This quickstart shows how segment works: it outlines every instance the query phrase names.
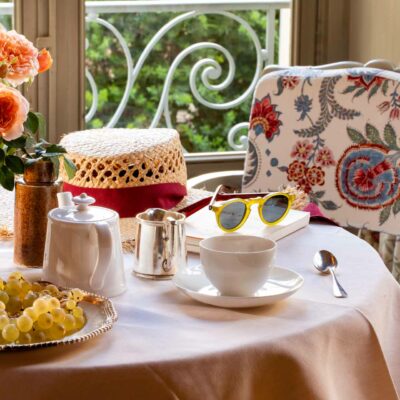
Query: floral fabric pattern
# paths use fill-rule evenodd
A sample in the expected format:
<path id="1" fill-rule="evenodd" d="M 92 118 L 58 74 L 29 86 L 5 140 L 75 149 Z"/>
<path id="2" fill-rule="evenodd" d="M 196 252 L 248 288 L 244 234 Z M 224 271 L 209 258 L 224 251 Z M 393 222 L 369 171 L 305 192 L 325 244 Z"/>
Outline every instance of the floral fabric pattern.
<path id="1" fill-rule="evenodd" d="M 313 145 L 308 141 L 310 140 L 305 140 L 303 141 L 299 141 L 294 145 L 293 150 L 291 153 L 291 157 L 296 158 L 307 160 L 311 153 L 313 149 Z"/>
<path id="2" fill-rule="evenodd" d="M 339 162 L 337 170 L 337 185 L 340 195 L 351 205 L 358 208 L 371 209 L 379 209 L 388 205 L 392 204 L 399 195 L 399 175 L 400 169 L 392 164 L 387 158 L 387 149 L 379 145 L 371 144 L 363 144 L 349 147 L 345 152 Z"/>
<path id="3" fill-rule="evenodd" d="M 327 147 L 322 147 L 318 152 L 316 156 L 316 163 L 321 165 L 325 167 L 332 166 L 333 166 L 337 163 L 334 160 L 332 151 Z"/>
<path id="4" fill-rule="evenodd" d="M 258 192 L 265 190 L 275 190 L 283 184 L 293 183 L 308 193 L 310 201 L 318 205 L 325 214 L 343 226 L 363 227 L 367 224 L 368 228 L 397 235 L 400 231 L 400 73 L 368 68 L 359 68 L 336 70 L 320 70 L 297 67 L 267 74 L 260 81 L 257 86 L 250 119 L 249 139 L 253 145 L 252 156 L 247 155 L 246 170 L 251 171 L 252 180 L 246 179 L 243 183 L 243 190 Z M 254 154 L 258 154 L 256 167 Z"/>
<path id="5" fill-rule="evenodd" d="M 280 132 L 279 127 L 283 124 L 279 119 L 281 112 L 276 111 L 277 105 L 271 103 L 270 94 L 259 100 L 254 103 L 252 113 L 251 112 L 250 128 L 254 130 L 254 131 L 257 136 L 263 134 L 268 141 L 272 141 L 275 136 L 279 135 Z"/>
<path id="6" fill-rule="evenodd" d="M 362 87 L 368 90 L 374 85 L 380 86 L 382 83 L 384 79 L 378 75 L 380 71 L 374 72 L 376 73 L 370 72 L 359 72 L 358 74 L 356 70 L 354 75 L 350 71 L 350 75 L 348 76 L 348 80 L 353 82 L 356 87 Z"/>

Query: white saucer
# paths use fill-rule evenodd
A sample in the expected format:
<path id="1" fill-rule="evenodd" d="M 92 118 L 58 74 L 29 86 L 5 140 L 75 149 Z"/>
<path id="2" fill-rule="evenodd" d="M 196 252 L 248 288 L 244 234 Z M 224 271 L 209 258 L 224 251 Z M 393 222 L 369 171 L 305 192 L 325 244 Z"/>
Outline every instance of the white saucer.
<path id="1" fill-rule="evenodd" d="M 253 296 L 245 297 L 223 296 L 218 291 L 210 282 L 203 271 L 202 267 L 198 266 L 179 273 L 174 277 L 173 281 L 178 288 L 190 297 L 203 303 L 219 307 L 230 308 L 241 308 L 256 307 L 274 303 L 290 296 L 296 292 L 303 285 L 304 279 L 301 275 L 292 270 L 280 267 L 274 267 L 268 279 L 261 289 L 258 290 Z"/>

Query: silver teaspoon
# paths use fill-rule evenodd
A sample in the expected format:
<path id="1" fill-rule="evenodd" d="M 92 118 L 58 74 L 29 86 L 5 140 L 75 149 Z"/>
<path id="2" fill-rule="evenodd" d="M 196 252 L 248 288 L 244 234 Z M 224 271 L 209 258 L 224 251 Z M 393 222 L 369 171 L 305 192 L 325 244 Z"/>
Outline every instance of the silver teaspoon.
<path id="1" fill-rule="evenodd" d="M 346 292 L 343 288 L 339 283 L 337 279 L 335 274 L 335 270 L 338 264 L 336 257 L 330 252 L 326 250 L 319 250 L 315 255 L 313 259 L 313 264 L 317 270 L 323 273 L 329 273 L 332 275 L 333 283 L 333 292 L 334 296 L 340 298 L 344 298 L 348 296 Z"/>

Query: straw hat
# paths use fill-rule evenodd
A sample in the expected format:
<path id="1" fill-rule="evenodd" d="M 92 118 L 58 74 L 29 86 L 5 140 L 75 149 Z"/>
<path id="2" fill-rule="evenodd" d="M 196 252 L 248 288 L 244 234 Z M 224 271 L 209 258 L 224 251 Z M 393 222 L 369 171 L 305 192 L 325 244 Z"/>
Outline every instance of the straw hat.
<path id="1" fill-rule="evenodd" d="M 74 132 L 64 136 L 60 143 L 67 151 L 71 159 L 77 167 L 77 171 L 73 179 L 69 180 L 65 170 L 61 168 L 61 177 L 64 182 L 64 191 L 70 191 L 74 195 L 84 192 L 96 198 L 97 205 L 111 208 L 117 211 L 122 218 L 133 217 L 138 213 L 150 207 L 172 208 L 187 195 L 186 185 L 187 175 L 179 135 L 175 130 L 169 129 L 94 129 L 83 131 Z"/>
<path id="2" fill-rule="evenodd" d="M 66 135 L 61 140 L 60 144 L 65 147 L 71 160 L 76 164 L 77 171 L 73 179 L 69 180 L 64 168 L 61 164 L 60 176 L 64 183 L 64 191 L 70 191 L 74 196 L 84 192 L 96 199 L 96 205 L 111 208 L 117 211 L 120 216 L 121 236 L 126 248 L 130 250 L 133 244 L 135 221 L 136 214 L 152 207 L 158 207 L 166 209 L 181 209 L 211 194 L 207 191 L 191 189 L 187 190 L 186 186 L 187 176 L 186 167 L 178 132 L 172 129 L 110 129 L 106 128 L 74 132 Z M 7 211 L 6 215 L 2 215 L 0 210 L 0 227 L 5 224 L 11 231 L 12 227 L 13 194 L 8 192 L 6 198 L 2 192 L 0 200 L 9 205 L 0 208 Z"/>

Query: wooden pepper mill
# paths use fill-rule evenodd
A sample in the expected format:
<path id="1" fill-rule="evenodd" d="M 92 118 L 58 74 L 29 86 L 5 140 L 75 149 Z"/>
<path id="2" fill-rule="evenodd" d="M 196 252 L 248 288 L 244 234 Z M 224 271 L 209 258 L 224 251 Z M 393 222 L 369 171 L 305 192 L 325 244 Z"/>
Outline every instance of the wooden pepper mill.
<path id="1" fill-rule="evenodd" d="M 40 161 L 26 168 L 22 179 L 16 181 L 15 190 L 14 233 L 14 263 L 28 267 L 42 267 L 43 263 L 47 224 L 47 215 L 50 210 L 57 207 L 57 193 L 62 191 L 62 181 L 57 181 L 53 163 L 49 161 Z"/>

